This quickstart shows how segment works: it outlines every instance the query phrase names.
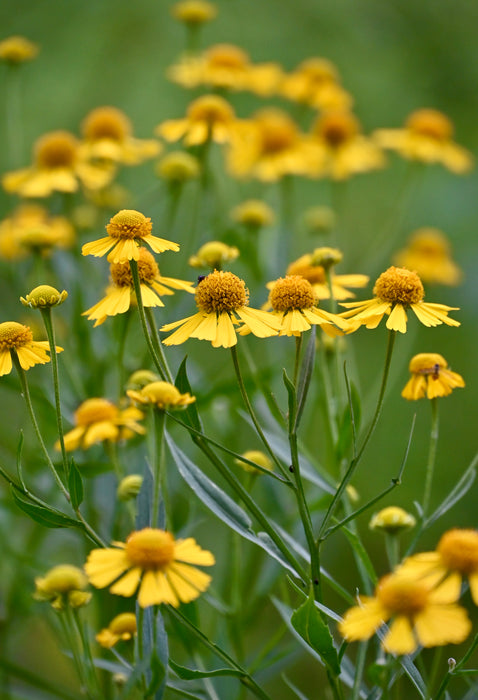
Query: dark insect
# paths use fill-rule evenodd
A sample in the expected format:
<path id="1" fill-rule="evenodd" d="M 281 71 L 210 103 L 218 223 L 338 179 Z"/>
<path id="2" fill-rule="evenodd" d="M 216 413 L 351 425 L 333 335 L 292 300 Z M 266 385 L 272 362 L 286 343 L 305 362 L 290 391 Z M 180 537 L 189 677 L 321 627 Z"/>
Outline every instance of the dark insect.
<path id="1" fill-rule="evenodd" d="M 199 284 L 200 283 L 205 279 L 206 275 L 199 275 L 197 279 L 197 283 Z"/>

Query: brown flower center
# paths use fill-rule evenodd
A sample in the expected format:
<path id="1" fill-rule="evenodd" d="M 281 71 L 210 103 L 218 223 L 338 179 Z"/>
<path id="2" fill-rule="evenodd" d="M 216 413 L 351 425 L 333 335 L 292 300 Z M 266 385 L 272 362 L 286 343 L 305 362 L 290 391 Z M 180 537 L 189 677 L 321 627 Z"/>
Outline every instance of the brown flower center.
<path id="1" fill-rule="evenodd" d="M 418 613 L 424 609 L 428 602 L 428 590 L 426 586 L 423 582 L 402 578 L 393 574 L 383 578 L 379 584 L 376 595 L 380 603 L 392 614 L 411 616 Z"/>
<path id="2" fill-rule="evenodd" d="M 14 322 L 5 322 L 0 324 L 0 350 L 2 351 L 24 346 L 33 340 L 33 335 L 31 329 L 27 326 Z"/>
<path id="3" fill-rule="evenodd" d="M 421 109 L 411 114 L 406 123 L 408 129 L 420 136 L 425 136 L 438 141 L 450 141 L 453 135 L 453 125 L 447 116 L 437 110 L 431 109 Z"/>
<path id="4" fill-rule="evenodd" d="M 264 110 L 257 115 L 257 123 L 259 130 L 262 154 L 275 154 L 294 146 L 298 139 L 298 134 L 297 129 L 292 119 L 285 113 L 279 110 L 272 109 L 268 110 Z"/>
<path id="5" fill-rule="evenodd" d="M 78 141 L 73 135 L 66 131 L 56 131 L 44 135 L 37 140 L 34 149 L 35 161 L 38 167 L 47 169 L 64 168 L 72 168 L 75 162 L 78 145 Z"/>
<path id="6" fill-rule="evenodd" d="M 205 95 L 192 102 L 188 109 L 188 118 L 193 122 L 205 122 L 210 126 L 219 123 L 229 124 L 234 120 L 235 116 L 232 108 L 226 100 L 218 96 L 212 95 Z"/>
<path id="7" fill-rule="evenodd" d="M 126 542 L 126 556 L 133 566 L 137 566 L 143 569 L 162 570 L 166 569 L 171 562 L 174 561 L 175 548 L 173 536 L 168 532 L 159 529 L 148 528 L 132 533 L 128 538 Z"/>
<path id="8" fill-rule="evenodd" d="M 143 247 L 139 247 L 138 269 L 139 277 L 141 282 L 150 283 L 154 281 L 159 275 L 159 268 L 152 254 Z M 129 261 L 121 263 L 112 263 L 110 266 L 110 273 L 114 284 L 120 287 L 127 286 L 133 288 L 134 284 Z"/>
<path id="9" fill-rule="evenodd" d="M 438 545 L 437 550 L 440 554 L 447 569 L 458 571 L 464 574 L 470 574 L 478 571 L 478 531 L 470 529 L 452 529 L 442 536 Z"/>
<path id="10" fill-rule="evenodd" d="M 315 297 L 311 283 L 303 277 L 298 275 L 291 275 L 284 278 L 280 278 L 275 282 L 274 286 L 269 295 L 269 301 L 274 311 L 281 312 L 287 312 L 293 310 L 300 310 L 313 307 L 315 303 Z"/>
<path id="11" fill-rule="evenodd" d="M 406 269 L 392 266 L 379 276 L 375 284 L 373 291 L 374 295 L 383 301 L 394 303 L 407 304 L 414 304 L 420 302 L 424 296 L 424 289 L 421 281 L 417 273 Z"/>
<path id="12" fill-rule="evenodd" d="M 91 398 L 82 403 L 75 412 L 75 424 L 78 426 L 86 426 L 95 423 L 105 421 L 114 422 L 118 417 L 118 408 L 108 400 L 103 398 Z"/>
<path id="13" fill-rule="evenodd" d="M 331 112 L 323 115 L 316 123 L 313 130 L 316 135 L 325 140 L 328 145 L 334 148 L 338 147 L 351 139 L 359 133 L 359 125 L 358 121 L 353 115 L 348 112 Z"/>
<path id="14" fill-rule="evenodd" d="M 212 68 L 222 68 L 243 69 L 249 64 L 249 58 L 246 52 L 236 46 L 228 44 L 219 44 L 210 48 L 205 54 L 208 65 Z"/>
<path id="15" fill-rule="evenodd" d="M 134 239 L 146 237 L 151 233 L 152 227 L 151 219 L 145 216 L 141 213 L 135 210 L 122 210 L 111 218 L 109 224 L 106 226 L 107 234 L 113 238 Z"/>
<path id="16" fill-rule="evenodd" d="M 132 129 L 130 121 L 122 111 L 114 107 L 104 106 L 96 109 L 89 113 L 83 122 L 82 127 L 82 132 L 85 139 L 89 141 L 96 141 L 102 139 L 110 139 L 114 141 L 121 142 L 131 135 Z"/>
<path id="17" fill-rule="evenodd" d="M 196 290 L 195 295 L 196 304 L 200 310 L 206 313 L 219 312 L 229 312 L 248 305 L 248 291 L 243 280 L 230 272 L 214 271 L 203 279 L 199 284 Z"/>

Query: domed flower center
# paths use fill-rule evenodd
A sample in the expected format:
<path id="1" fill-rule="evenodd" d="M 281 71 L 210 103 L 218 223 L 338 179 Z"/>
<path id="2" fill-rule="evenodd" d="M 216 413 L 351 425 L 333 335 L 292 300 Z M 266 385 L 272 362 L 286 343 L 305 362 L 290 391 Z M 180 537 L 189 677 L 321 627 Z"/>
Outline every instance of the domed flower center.
<path id="1" fill-rule="evenodd" d="M 29 327 L 15 322 L 5 322 L 0 324 L 0 351 L 8 350 L 26 345 L 33 340 L 33 335 Z"/>
<path id="2" fill-rule="evenodd" d="M 329 60 L 318 58 L 311 58 L 301 63 L 297 71 L 305 76 L 309 80 L 318 86 L 329 83 L 334 83 L 337 79 L 337 72 L 333 64 Z"/>
<path id="3" fill-rule="evenodd" d="M 175 548 L 173 536 L 168 532 L 159 529 L 149 528 L 144 529 L 133 533 L 127 538 L 125 551 L 128 559 L 133 566 L 137 566 L 146 569 L 161 570 L 166 568 L 174 559 Z"/>
<path id="4" fill-rule="evenodd" d="M 111 218 L 109 224 L 106 226 L 107 234 L 113 238 L 134 239 L 146 237 L 151 233 L 152 227 L 151 219 L 145 216 L 141 213 L 135 210 L 122 210 Z"/>
<path id="5" fill-rule="evenodd" d="M 208 65 L 212 68 L 220 68 L 243 69 L 248 65 L 249 61 L 248 54 L 235 45 L 224 44 L 220 44 L 213 47 L 206 52 L 206 57 Z"/>
<path id="6" fill-rule="evenodd" d="M 230 272 L 214 271 L 203 279 L 199 284 L 196 290 L 195 295 L 196 304 L 200 310 L 206 313 L 219 312 L 229 312 L 248 305 L 248 291 L 243 280 Z"/>
<path id="7" fill-rule="evenodd" d="M 210 127 L 217 123 L 221 123 L 230 124 L 234 119 L 234 113 L 232 108 L 226 100 L 218 96 L 212 95 L 206 95 L 194 101 L 188 108 L 188 117 L 193 122 L 206 122 Z"/>
<path id="8" fill-rule="evenodd" d="M 78 145 L 78 141 L 73 135 L 66 131 L 57 131 L 45 135 L 39 138 L 36 143 L 34 148 L 35 158 L 38 167 L 47 169 L 66 168 L 72 168 L 75 162 Z"/>
<path id="9" fill-rule="evenodd" d="M 86 576 L 81 569 L 74 566 L 73 565 L 59 565 L 50 570 L 41 582 L 41 586 L 42 592 L 62 594 L 77 590 L 83 590 L 87 587 L 88 581 Z"/>
<path id="10" fill-rule="evenodd" d="M 451 139 L 453 135 L 453 124 L 444 114 L 436 110 L 430 109 L 423 109 L 415 112 L 408 118 L 406 125 L 411 131 L 420 136 L 425 136 L 438 141 L 447 141 Z"/>
<path id="11" fill-rule="evenodd" d="M 421 353 L 414 356 L 409 363 L 409 369 L 412 374 L 421 374 L 425 375 L 432 374 L 438 375 L 440 369 L 443 369 L 447 367 L 447 362 L 440 354 L 432 353 Z"/>
<path id="12" fill-rule="evenodd" d="M 424 582 L 414 581 L 394 575 L 389 575 L 382 579 L 377 589 L 377 597 L 380 603 L 392 614 L 411 616 L 418 613 L 425 608 L 428 602 L 428 590 Z"/>
<path id="13" fill-rule="evenodd" d="M 351 114 L 347 112 L 331 112 L 322 116 L 316 123 L 314 129 L 315 134 L 326 141 L 327 144 L 332 147 L 338 147 L 351 139 L 359 133 L 359 125 L 357 119 Z"/>
<path id="14" fill-rule="evenodd" d="M 297 276 L 298 275 L 304 278 L 313 285 L 314 284 L 326 284 L 326 279 L 324 267 L 317 265 L 312 265 L 308 263 L 302 258 L 290 264 L 287 269 L 287 275 Z M 310 259 L 310 256 L 306 257 Z"/>
<path id="15" fill-rule="evenodd" d="M 274 311 L 281 312 L 287 312 L 293 310 L 300 310 L 313 307 L 315 303 L 315 297 L 311 283 L 303 277 L 298 275 L 291 275 L 277 280 L 269 296 L 269 301 Z"/>
<path id="16" fill-rule="evenodd" d="M 144 247 L 140 247 L 139 251 L 138 268 L 139 277 L 141 282 L 150 283 L 154 281 L 159 275 L 159 268 L 152 254 Z M 112 263 L 110 266 L 110 273 L 114 284 L 120 287 L 127 286 L 133 288 L 134 284 L 129 261 L 122 263 Z"/>
<path id="17" fill-rule="evenodd" d="M 122 111 L 114 107 L 105 106 L 95 109 L 87 116 L 82 125 L 82 132 L 85 139 L 89 141 L 94 141 L 102 139 L 109 139 L 119 142 L 124 141 L 132 132 L 131 122 Z"/>
<path id="18" fill-rule="evenodd" d="M 464 574 L 470 574 L 478 571 L 478 531 L 470 529 L 454 529 L 445 533 L 440 540 L 437 550 L 440 554 L 447 569 L 459 571 Z"/>
<path id="19" fill-rule="evenodd" d="M 157 381 L 149 384 L 144 387 L 141 392 L 143 397 L 152 403 L 158 404 L 162 407 L 166 407 L 173 406 L 180 401 L 182 395 L 174 385 L 163 381 Z"/>
<path id="20" fill-rule="evenodd" d="M 392 266 L 379 276 L 375 284 L 373 291 L 374 295 L 383 301 L 394 303 L 407 304 L 414 304 L 420 302 L 424 296 L 424 289 L 421 281 L 417 273 L 406 269 Z"/>
<path id="21" fill-rule="evenodd" d="M 76 426 L 86 426 L 95 423 L 105 421 L 115 421 L 118 416 L 118 408 L 108 400 L 103 398 L 91 398 L 82 403 L 74 413 Z"/>
<path id="22" fill-rule="evenodd" d="M 121 613 L 112 620 L 109 626 L 109 629 L 112 633 L 120 636 L 124 634 L 128 634 L 132 636 L 136 633 L 137 628 L 136 617 L 134 613 Z"/>
<path id="23" fill-rule="evenodd" d="M 289 116 L 277 110 L 267 110 L 258 115 L 258 124 L 260 135 L 261 149 L 264 154 L 272 154 L 279 153 L 293 146 L 297 142 L 298 136 L 297 130 L 295 124 Z"/>

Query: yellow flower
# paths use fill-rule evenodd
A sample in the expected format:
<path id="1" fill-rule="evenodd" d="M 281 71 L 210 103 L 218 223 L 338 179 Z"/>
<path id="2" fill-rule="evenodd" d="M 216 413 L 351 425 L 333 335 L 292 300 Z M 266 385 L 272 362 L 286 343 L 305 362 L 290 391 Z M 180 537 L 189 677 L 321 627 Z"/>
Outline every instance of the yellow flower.
<path id="1" fill-rule="evenodd" d="M 33 59 L 37 56 L 39 50 L 38 45 L 34 43 L 22 36 L 11 36 L 0 42 L 0 59 L 12 65 L 17 65 Z"/>
<path id="2" fill-rule="evenodd" d="M 365 172 L 383 167 L 385 161 L 382 151 L 373 141 L 362 134 L 360 125 L 356 117 L 346 110 L 327 112 L 317 119 L 312 128 L 312 132 L 309 138 L 309 156 L 308 175 L 315 177 L 329 177 L 335 180 L 341 180 L 346 179 L 355 174 Z"/>
<path id="3" fill-rule="evenodd" d="M 56 610 L 62 610 L 66 607 L 78 608 L 86 604 L 91 600 L 91 593 L 84 592 L 88 584 L 88 580 L 84 572 L 77 567 L 66 564 L 62 564 L 54 567 L 47 572 L 44 577 L 39 577 L 35 579 L 35 585 L 36 589 L 33 596 L 36 600 L 49 601 Z"/>
<path id="4" fill-rule="evenodd" d="M 44 135 L 36 141 L 34 148 L 34 162 L 32 166 L 5 174 L 2 179 L 2 183 L 5 190 L 10 193 L 15 193 L 23 197 L 46 197 L 57 191 L 67 193 L 77 192 L 80 183 L 90 189 L 96 189 L 104 187 L 110 182 L 114 174 L 114 170 L 109 165 L 88 163 L 81 155 L 78 141 L 74 135 L 66 131 L 55 131 Z"/>
<path id="5" fill-rule="evenodd" d="M 330 299 L 330 290 L 323 264 L 317 262 L 319 254 L 317 251 L 324 251 L 325 247 L 308 254 L 302 256 L 287 267 L 286 275 L 300 275 L 310 282 L 313 288 L 314 294 L 317 299 Z M 361 288 L 366 286 L 369 280 L 368 276 L 359 274 L 337 275 L 331 272 L 331 281 L 332 291 L 334 299 L 339 300 L 355 297 L 355 294 L 348 289 L 348 287 L 357 288 Z"/>
<path id="6" fill-rule="evenodd" d="M 420 109 L 410 115 L 402 129 L 381 129 L 376 131 L 374 135 L 378 143 L 384 148 L 396 151 L 405 158 L 428 164 L 440 163 L 454 173 L 463 174 L 469 171 L 473 166 L 473 155 L 453 141 L 454 126 L 448 117 L 436 109 Z"/>
<path id="7" fill-rule="evenodd" d="M 199 145 L 208 141 L 212 141 L 222 144 L 230 140 L 232 135 L 237 127 L 237 121 L 233 108 L 226 100 L 216 95 L 205 95 L 196 99 L 189 105 L 185 118 L 177 120 L 168 120 L 159 125 L 156 129 L 156 133 L 171 142 L 183 139 L 186 146 Z"/>
<path id="8" fill-rule="evenodd" d="M 65 301 L 69 294 L 64 289 L 61 293 L 55 288 L 49 285 L 39 285 L 32 290 L 26 297 L 20 297 L 20 300 L 24 306 L 28 306 L 32 308 L 46 308 L 60 305 Z"/>
<path id="9" fill-rule="evenodd" d="M 458 266 L 451 258 L 451 246 L 445 235 L 438 229 L 431 227 L 424 227 L 417 230 L 411 235 L 407 247 L 397 253 L 394 260 L 396 264 L 416 271 L 424 283 L 441 284 L 453 286 L 459 284 L 463 276 L 462 270 Z"/>
<path id="10" fill-rule="evenodd" d="M 277 334 L 280 324 L 272 314 L 248 307 L 248 291 L 243 280 L 229 272 L 219 271 L 214 271 L 200 281 L 196 289 L 196 303 L 199 311 L 192 316 L 163 326 L 161 331 L 178 330 L 162 341 L 166 345 L 172 345 L 181 344 L 191 337 L 210 341 L 213 347 L 231 347 L 237 344 L 236 326 L 241 320 L 244 324 L 243 328 L 259 337 L 268 337 Z"/>
<path id="11" fill-rule="evenodd" d="M 273 465 L 269 457 L 264 452 L 257 450 L 249 450 L 240 455 L 244 458 L 256 463 L 260 467 L 269 471 L 273 471 Z M 258 475 L 263 471 L 239 459 L 234 459 L 235 463 L 241 467 L 244 471 Z"/>
<path id="12" fill-rule="evenodd" d="M 269 295 L 269 303 L 274 313 L 280 320 L 280 330 L 279 335 L 296 336 L 310 329 L 312 325 L 320 325 L 326 334 L 335 336 L 342 333 L 335 326 L 343 330 L 349 330 L 349 324 L 338 316 L 317 308 L 316 303 L 316 298 L 312 284 L 306 279 L 299 275 L 289 275 L 284 278 L 280 278 L 274 282 Z"/>
<path id="13" fill-rule="evenodd" d="M 251 199 L 245 201 L 233 208 L 231 212 L 231 218 L 235 221 L 251 229 L 257 229 L 261 227 L 269 226 L 274 223 L 275 217 L 273 210 L 262 200 Z"/>
<path id="14" fill-rule="evenodd" d="M 127 390 L 127 395 L 134 401 L 144 405 L 150 404 L 154 405 L 161 410 L 180 410 L 185 408 L 196 401 L 196 397 L 192 396 L 188 393 L 182 394 L 173 384 L 163 381 L 155 381 L 145 386 L 138 391 L 132 390 Z"/>
<path id="15" fill-rule="evenodd" d="M 143 476 L 136 474 L 131 474 L 123 478 L 119 483 L 117 489 L 117 496 L 120 501 L 127 501 L 137 497 L 141 489 L 143 482 Z"/>
<path id="16" fill-rule="evenodd" d="M 473 529 L 465 529 L 453 528 L 443 534 L 434 552 L 424 552 L 413 555 L 405 560 L 398 570 L 404 574 L 428 585 L 441 587 L 445 585 L 453 592 L 457 599 L 460 596 L 463 578 L 467 578 L 474 603 L 478 606 L 478 531 Z"/>
<path id="17" fill-rule="evenodd" d="M 138 211 L 125 209 L 120 211 L 112 217 L 106 228 L 108 236 L 86 244 L 82 248 L 82 254 L 101 257 L 108 253 L 107 260 L 113 263 L 121 263 L 130 260 L 140 260 L 140 247 L 145 242 L 154 252 L 159 253 L 169 250 L 179 251 L 179 244 L 151 235 L 152 226 L 151 219 Z"/>
<path id="18" fill-rule="evenodd" d="M 348 610 L 339 626 L 339 631 L 347 641 L 367 640 L 386 623 L 391 620 L 382 642 L 382 646 L 386 652 L 399 655 L 413 653 L 419 645 L 426 647 L 442 646 L 451 643 L 462 643 L 471 631 L 471 624 L 464 609 L 456 604 L 456 592 L 446 585 L 436 587 L 402 574 L 393 573 L 382 578 L 376 589 L 374 597 L 361 596 L 359 605 Z"/>
<path id="19" fill-rule="evenodd" d="M 51 216 L 44 207 L 32 204 L 22 204 L 11 215 L 0 222 L 0 254 L 4 259 L 17 260 L 29 254 L 37 254 L 44 257 L 48 256 L 55 248 L 70 248 L 75 242 L 75 231 L 67 218 L 60 216 Z"/>
<path id="20" fill-rule="evenodd" d="M 372 517 L 369 524 L 370 529 L 375 530 L 381 530 L 388 534 L 395 535 L 407 529 L 414 527 L 416 523 L 416 519 L 409 513 L 402 508 L 395 506 L 391 506 L 384 508 Z"/>
<path id="21" fill-rule="evenodd" d="M 298 174 L 304 174 L 308 166 L 309 160 L 309 149 L 305 138 L 289 115 L 282 110 L 274 108 L 269 108 L 258 111 L 254 118 L 237 126 L 231 142 L 231 147 L 228 157 L 228 165 L 231 175 L 239 177 L 253 177 L 265 181 L 276 181 L 285 175 Z"/>
<path id="22" fill-rule="evenodd" d="M 426 396 L 429 399 L 446 396 L 452 393 L 452 390 L 457 387 L 464 387 L 465 383 L 462 377 L 458 374 L 450 370 L 446 361 L 440 354 L 434 353 L 421 353 L 414 356 L 411 360 L 409 365 L 409 369 L 412 376 L 407 383 L 403 390 L 401 395 L 408 400 L 417 400 Z"/>
<path id="23" fill-rule="evenodd" d="M 389 316 L 386 325 L 388 329 L 405 333 L 407 329 L 407 309 L 412 309 L 420 322 L 429 327 L 443 324 L 458 327 L 460 323 L 448 317 L 448 312 L 458 307 L 450 307 L 442 304 L 423 302 L 424 292 L 422 282 L 417 274 L 404 268 L 399 268 L 392 266 L 379 276 L 373 289 L 374 299 L 360 302 L 349 302 L 340 304 L 352 310 L 342 313 L 341 315 L 372 329 L 377 327 L 385 314 Z"/>
<path id="24" fill-rule="evenodd" d="M 272 95 L 278 86 L 282 73 L 280 67 L 274 63 L 253 64 L 245 51 L 239 47 L 229 44 L 218 44 L 211 47 L 198 56 L 192 56 L 188 55 L 168 70 L 168 77 L 174 82 L 188 88 L 194 88 L 202 85 L 210 89 L 249 90 L 263 97 Z"/>
<path id="25" fill-rule="evenodd" d="M 173 17 L 187 25 L 197 26 L 214 19 L 217 14 L 217 9 L 215 5 L 205 0 L 181 0 L 180 2 L 176 2 L 171 9 L 171 13 Z"/>
<path id="26" fill-rule="evenodd" d="M 28 326 L 15 322 L 5 322 L 0 324 L 0 376 L 11 373 L 12 367 L 12 355 L 14 352 L 23 370 L 27 370 L 37 364 L 45 364 L 51 360 L 47 353 L 50 349 L 48 341 L 34 341 L 32 331 Z M 63 348 L 56 346 L 56 353 L 62 352 Z"/>
<path id="27" fill-rule="evenodd" d="M 159 154 L 161 147 L 156 140 L 142 140 L 134 138 L 132 134 L 132 124 L 128 117 L 118 108 L 110 106 L 101 106 L 91 111 L 84 120 L 81 126 L 83 141 L 80 148 L 81 153 L 85 159 L 90 160 L 96 159 L 131 165 L 136 165 Z"/>
<path id="28" fill-rule="evenodd" d="M 210 267 L 214 269 L 221 269 L 224 263 L 234 261 L 239 255 L 239 249 L 235 247 L 229 246 L 219 241 L 211 241 L 201 246 L 196 254 L 190 257 L 188 262 L 191 267 Z"/>
<path id="29" fill-rule="evenodd" d="M 195 599 L 208 588 L 212 578 L 192 565 L 211 566 L 216 562 L 212 553 L 199 547 L 193 538 L 177 540 L 168 532 L 153 528 L 146 528 L 130 534 L 125 543 L 116 543 L 115 548 L 97 549 L 91 551 L 85 565 L 85 570 L 91 584 L 98 588 L 104 588 L 113 583 L 110 589 L 111 593 L 128 597 L 133 596 L 139 587 L 138 602 L 141 607 L 165 603 L 177 608 L 182 601 L 186 603 Z"/>
<path id="30" fill-rule="evenodd" d="M 122 410 L 105 398 L 90 398 L 83 402 L 74 413 L 75 425 L 74 429 L 65 434 L 64 441 L 66 450 L 87 449 L 97 442 L 108 441 L 115 442 L 132 437 L 135 433 L 144 435 L 145 429 L 137 421 L 143 419 L 143 413 L 133 405 Z M 60 446 L 58 441 L 55 445 L 55 449 L 59 450 Z"/>
<path id="31" fill-rule="evenodd" d="M 284 76 L 279 89 L 280 94 L 291 100 L 322 110 L 345 109 L 352 107 L 352 98 L 340 84 L 337 69 L 328 59 L 314 57 L 304 61 L 292 72 Z"/>
<path id="32" fill-rule="evenodd" d="M 176 183 L 181 184 L 187 181 L 198 177 L 200 173 L 200 164 L 197 158 L 185 151 L 172 151 L 164 156 L 157 164 L 155 170 L 157 175 L 172 183 Z"/>
<path id="33" fill-rule="evenodd" d="M 137 633 L 137 628 L 136 617 L 134 613 L 125 612 L 118 615 L 112 619 L 107 628 L 102 629 L 95 637 L 98 643 L 105 648 L 111 648 L 120 641 L 130 641 Z"/>
<path id="34" fill-rule="evenodd" d="M 113 284 L 108 288 L 106 296 L 93 306 L 81 314 L 87 316 L 89 320 L 95 320 L 95 327 L 102 324 L 108 316 L 114 316 L 128 311 L 132 303 L 136 303 L 133 279 L 129 262 L 111 263 L 110 272 Z M 143 247 L 139 247 L 138 272 L 140 280 L 141 295 L 143 306 L 148 307 L 164 306 L 160 296 L 174 294 L 173 289 L 186 291 L 194 293 L 191 282 L 161 276 L 158 266 L 152 254 Z"/>
<path id="35" fill-rule="evenodd" d="M 145 386 L 160 379 L 159 375 L 154 372 L 150 370 L 141 369 L 135 371 L 128 379 L 126 386 L 127 389 L 140 390 Z"/>

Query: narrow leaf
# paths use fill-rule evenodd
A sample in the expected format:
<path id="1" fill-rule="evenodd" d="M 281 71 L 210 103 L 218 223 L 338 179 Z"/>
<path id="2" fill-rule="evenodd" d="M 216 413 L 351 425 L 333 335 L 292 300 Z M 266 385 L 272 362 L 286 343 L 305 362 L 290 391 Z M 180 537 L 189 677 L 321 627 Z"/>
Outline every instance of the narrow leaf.
<path id="1" fill-rule="evenodd" d="M 14 500 L 17 506 L 31 518 L 43 526 L 51 528 L 74 527 L 82 527 L 80 522 L 70 517 L 55 509 L 49 508 L 35 504 L 23 497 L 17 489 L 12 486 L 11 491 Z"/>
<path id="2" fill-rule="evenodd" d="M 294 628 L 300 635 L 320 656 L 323 662 L 334 676 L 339 676 L 341 671 L 337 653 L 333 643 L 333 639 L 328 626 L 323 620 L 318 610 L 315 605 L 313 596 L 309 595 L 308 599 L 291 615 L 291 623 Z"/>
<path id="3" fill-rule="evenodd" d="M 478 463 L 478 455 L 476 455 L 458 482 L 452 490 L 427 520 L 425 525 L 428 527 L 449 510 L 469 491 L 475 480 L 476 476 L 476 467 Z"/>
<path id="4" fill-rule="evenodd" d="M 16 456 L 16 463 L 17 473 L 20 483 L 25 491 L 28 491 L 26 486 L 23 478 L 22 463 L 22 452 L 23 448 L 24 438 L 23 430 L 21 430 L 20 433 Z"/>
<path id="5" fill-rule="evenodd" d="M 183 680 L 190 680 L 221 676 L 227 676 L 242 677 L 245 675 L 241 671 L 229 668 L 222 668 L 209 671 L 202 671 L 188 668 L 181 666 L 170 660 L 169 665 L 174 672 Z"/>
<path id="6" fill-rule="evenodd" d="M 187 356 L 185 356 L 179 368 L 175 381 L 175 385 L 180 392 L 193 394 L 187 374 L 186 366 Z M 202 427 L 197 408 L 195 401 L 194 403 L 188 405 L 182 415 L 186 418 L 184 422 L 188 423 L 197 430 L 202 430 Z"/>
<path id="7" fill-rule="evenodd" d="M 70 465 L 68 485 L 72 506 L 76 510 L 83 501 L 84 494 L 82 478 L 74 460 L 72 458 Z"/>
<path id="8" fill-rule="evenodd" d="M 297 389 L 297 412 L 295 426 L 295 430 L 297 430 L 304 408 L 307 396 L 310 386 L 311 379 L 314 367 L 316 350 L 316 325 L 312 326 L 312 327 L 303 360 Z"/>
<path id="9" fill-rule="evenodd" d="M 288 410 L 289 432 L 292 432 L 294 429 L 296 417 L 297 407 L 297 403 L 296 390 L 294 385 L 289 378 L 285 369 L 283 371 L 283 381 L 287 391 L 288 395 Z"/>

